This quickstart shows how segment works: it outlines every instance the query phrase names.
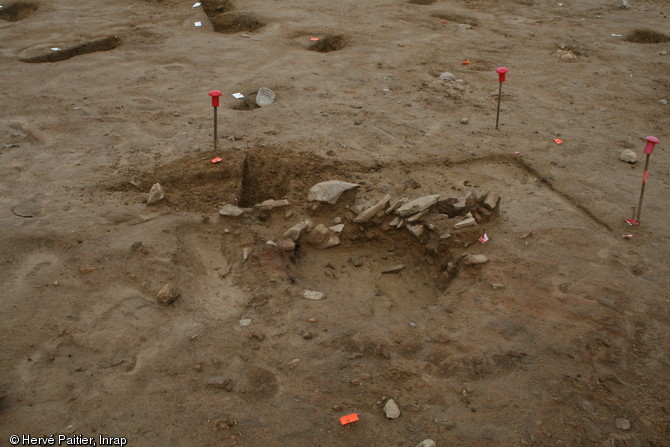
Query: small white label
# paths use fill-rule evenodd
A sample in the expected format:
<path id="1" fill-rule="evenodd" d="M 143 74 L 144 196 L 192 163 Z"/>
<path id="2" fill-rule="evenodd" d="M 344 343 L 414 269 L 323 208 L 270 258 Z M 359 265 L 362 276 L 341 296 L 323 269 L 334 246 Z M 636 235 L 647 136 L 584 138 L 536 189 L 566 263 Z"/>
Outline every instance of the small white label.
<path id="1" fill-rule="evenodd" d="M 61 51 L 61 49 L 56 47 L 50 48 L 52 51 Z"/>
<path id="2" fill-rule="evenodd" d="M 195 27 L 200 27 L 202 26 L 202 22 L 198 22 L 200 21 L 194 23 Z"/>
<path id="3" fill-rule="evenodd" d="M 202 3 L 198 2 L 196 3 L 191 7 L 195 8 L 200 6 L 201 4 Z"/>
<path id="4" fill-rule="evenodd" d="M 622 37 L 622 35 L 620 34 L 611 34 L 612 37 Z"/>
<path id="5" fill-rule="evenodd" d="M 233 93 L 232 96 L 233 96 L 237 99 L 245 98 L 244 97 L 244 95 L 240 93 Z"/>

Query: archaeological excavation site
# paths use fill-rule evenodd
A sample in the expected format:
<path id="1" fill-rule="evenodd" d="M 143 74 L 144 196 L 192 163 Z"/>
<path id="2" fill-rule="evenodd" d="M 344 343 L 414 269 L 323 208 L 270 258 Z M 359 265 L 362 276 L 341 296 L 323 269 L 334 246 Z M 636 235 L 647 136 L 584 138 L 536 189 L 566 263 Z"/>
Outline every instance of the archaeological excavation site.
<path id="1" fill-rule="evenodd" d="M 0 0 L 2 78 L 0 124 L 0 252 L 1 256 L 0 445 L 89 445 L 241 447 L 576 447 L 670 447 L 670 232 L 666 199 L 670 186 L 670 160 L 667 155 L 670 101 L 668 5 L 666 1 L 428 0 L 313 2 L 250 0 L 90 0 Z"/>

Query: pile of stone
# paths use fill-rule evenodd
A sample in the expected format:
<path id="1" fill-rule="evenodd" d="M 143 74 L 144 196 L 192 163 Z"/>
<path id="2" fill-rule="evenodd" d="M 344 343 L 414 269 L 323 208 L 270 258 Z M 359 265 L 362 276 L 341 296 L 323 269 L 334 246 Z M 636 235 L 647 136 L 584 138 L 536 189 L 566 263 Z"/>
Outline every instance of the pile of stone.
<path id="1" fill-rule="evenodd" d="M 451 198 L 436 194 L 424 196 L 413 199 L 403 198 L 393 201 L 388 194 L 373 204 L 345 206 L 344 218 L 337 217 L 327 222 L 315 223 L 310 219 L 306 219 L 293 225 L 277 241 L 268 241 L 268 244 L 275 245 L 283 251 L 293 251 L 298 243 L 303 243 L 317 249 L 325 249 L 337 246 L 346 227 L 356 225 L 363 229 L 368 226 L 379 226 L 385 231 L 395 229 L 408 231 L 422 243 L 426 243 L 430 240 L 443 240 L 451 238 L 452 232 L 477 225 L 489 220 L 498 208 L 500 198 L 497 194 L 483 192 L 477 193 L 471 192 L 461 198 Z M 336 205 L 343 193 L 358 188 L 359 184 L 333 180 L 314 185 L 309 192 L 308 199 L 312 205 L 319 204 Z M 268 200 L 249 209 L 244 209 L 228 204 L 221 209 L 220 215 L 236 217 L 254 210 L 267 211 L 290 204 L 287 200 Z"/>

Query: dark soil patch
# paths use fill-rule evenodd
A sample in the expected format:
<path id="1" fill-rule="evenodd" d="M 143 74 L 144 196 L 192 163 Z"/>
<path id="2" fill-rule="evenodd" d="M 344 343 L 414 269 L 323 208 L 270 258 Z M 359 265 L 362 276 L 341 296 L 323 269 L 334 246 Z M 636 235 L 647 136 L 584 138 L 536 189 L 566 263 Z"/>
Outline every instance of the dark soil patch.
<path id="1" fill-rule="evenodd" d="M 340 50 L 346 46 L 346 42 L 344 36 L 340 34 L 341 35 L 330 35 L 323 38 L 313 44 L 309 48 L 310 50 L 324 53 L 329 52 Z"/>
<path id="2" fill-rule="evenodd" d="M 202 7 L 204 11 L 210 19 L 223 13 L 229 12 L 233 10 L 234 6 L 230 0 L 202 0 Z"/>
<path id="3" fill-rule="evenodd" d="M 219 14 L 210 17 L 213 26 L 215 31 L 224 34 L 231 34 L 241 32 L 253 32 L 265 26 L 265 23 L 260 20 L 254 15 L 250 13 L 241 13 L 229 12 L 227 13 Z"/>
<path id="4" fill-rule="evenodd" d="M 436 0 L 409 0 L 408 3 L 419 5 L 429 5 L 435 3 Z"/>
<path id="5" fill-rule="evenodd" d="M 460 24 L 467 24 L 473 26 L 477 26 L 479 22 L 476 18 L 469 17 L 447 12 L 440 13 L 435 13 L 431 16 L 437 18 L 444 20 Z"/>
<path id="6" fill-rule="evenodd" d="M 95 52 L 112 50 L 120 45 L 121 41 L 117 36 L 110 36 L 103 38 L 84 42 L 71 47 L 62 49 L 58 51 L 47 50 L 47 52 L 33 56 L 23 57 L 19 59 L 23 62 L 33 63 L 56 62 L 66 60 L 76 56 Z"/>
<path id="7" fill-rule="evenodd" d="M 670 36 L 662 33 L 651 30 L 645 29 L 637 29 L 627 34 L 624 40 L 629 42 L 650 44 L 653 43 L 661 43 L 670 41 Z"/>
<path id="8" fill-rule="evenodd" d="M 241 111 L 246 111 L 255 110 L 261 107 L 256 103 L 256 98 L 257 92 L 255 91 L 250 93 L 246 93 L 244 98 L 238 99 L 230 106 L 231 109 Z"/>
<path id="9" fill-rule="evenodd" d="M 38 5 L 34 3 L 30 2 L 18 1 L 4 6 L 0 11 L 0 19 L 8 21 L 13 22 L 25 19 L 33 13 L 38 9 Z"/>

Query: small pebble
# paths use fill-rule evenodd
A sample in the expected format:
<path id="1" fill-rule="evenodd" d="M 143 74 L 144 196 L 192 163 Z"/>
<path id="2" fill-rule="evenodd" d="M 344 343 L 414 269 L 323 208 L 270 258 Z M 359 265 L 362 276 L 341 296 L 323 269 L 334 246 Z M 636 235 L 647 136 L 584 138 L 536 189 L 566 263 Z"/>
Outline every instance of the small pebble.
<path id="1" fill-rule="evenodd" d="M 462 124 L 468 124 L 469 120 L 467 117 L 465 117 L 460 120 L 461 125 Z"/>
<path id="2" fill-rule="evenodd" d="M 395 419 L 399 417 L 400 415 L 400 411 L 398 406 L 394 400 L 393 399 L 389 399 L 386 403 L 384 407 L 384 412 L 387 418 L 391 419 Z"/>
<path id="3" fill-rule="evenodd" d="M 620 429 L 625 431 L 630 430 L 631 426 L 630 422 L 628 419 L 624 418 L 616 418 L 615 421 L 616 427 Z"/>
<path id="4" fill-rule="evenodd" d="M 660 99 L 662 100 L 659 100 L 659 104 L 660 103 L 664 105 L 667 105 L 668 104 L 668 100 L 664 99 Z"/>

